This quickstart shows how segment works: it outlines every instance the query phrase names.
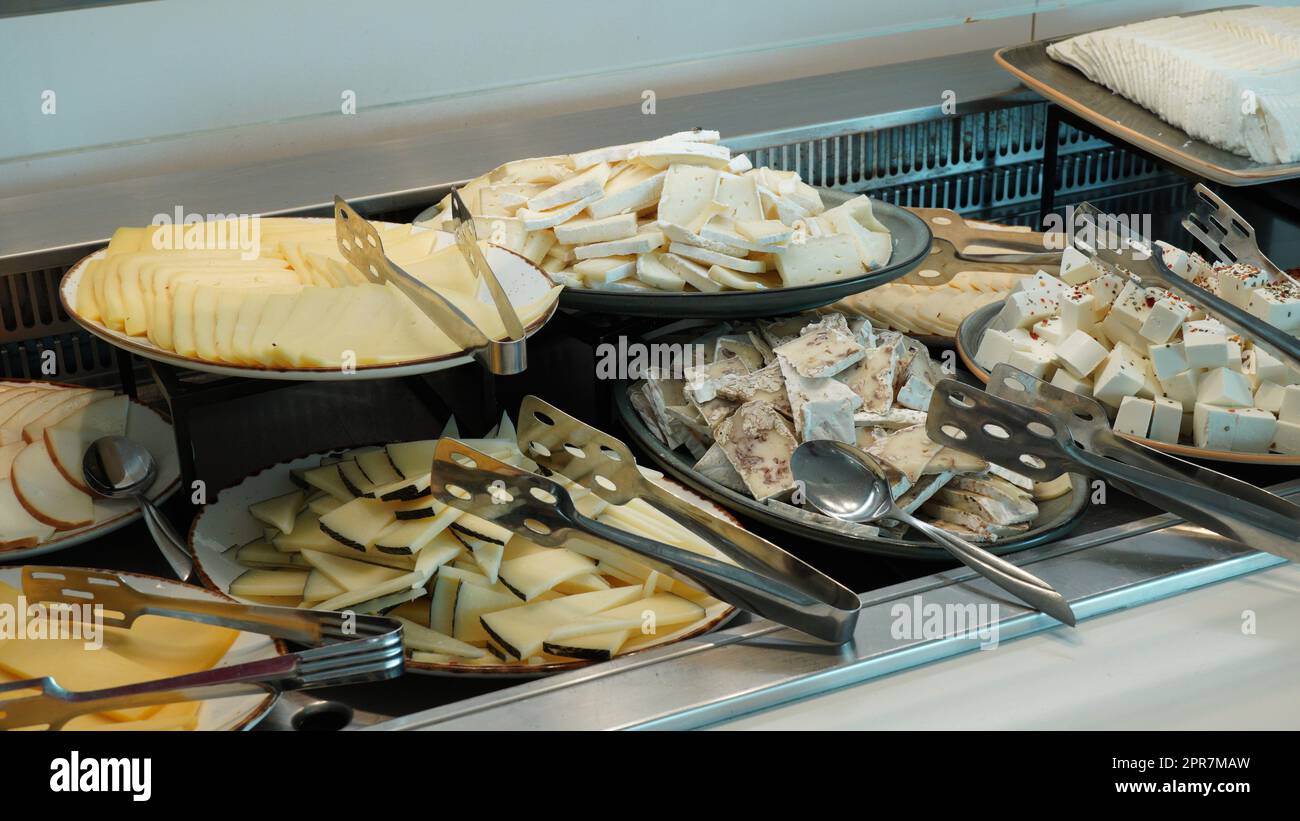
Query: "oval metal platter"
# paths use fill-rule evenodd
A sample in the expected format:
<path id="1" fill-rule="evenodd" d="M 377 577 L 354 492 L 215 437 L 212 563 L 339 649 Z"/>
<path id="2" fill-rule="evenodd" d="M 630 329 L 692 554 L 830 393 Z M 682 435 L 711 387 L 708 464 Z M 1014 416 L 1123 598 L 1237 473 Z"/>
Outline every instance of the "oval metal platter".
<path id="1" fill-rule="evenodd" d="M 889 263 L 880 269 L 845 279 L 811 285 L 762 291 L 731 291 L 712 293 L 640 293 L 566 288 L 561 294 L 559 303 L 562 308 L 609 314 L 635 316 L 661 316 L 679 318 L 718 318 L 773 317 L 828 305 L 845 296 L 863 291 L 901 277 L 917 267 L 930 251 L 932 235 L 924 220 L 902 207 L 873 199 L 873 213 L 891 232 L 893 248 Z M 824 203 L 832 207 L 847 201 L 854 196 L 837 190 L 819 189 Z"/>
<path id="2" fill-rule="evenodd" d="M 684 451 L 671 450 L 652 433 L 633 408 L 628 398 L 628 389 L 634 382 L 624 381 L 614 386 L 617 415 L 633 441 L 662 469 L 696 491 L 737 513 L 799 537 L 868 554 L 900 558 L 951 561 L 951 554 L 927 540 L 900 539 L 887 537 L 868 539 L 850 535 L 831 527 L 789 518 L 746 495 L 738 493 L 696 472 L 693 468 L 694 460 Z M 1040 514 L 1028 531 L 1015 538 L 980 545 L 994 554 L 1005 555 L 1062 538 L 1078 524 L 1088 504 L 1088 486 L 1084 476 L 1072 475 L 1072 491 L 1054 499 L 1039 502 Z"/>
<path id="3" fill-rule="evenodd" d="M 305 456 L 273 465 L 251 474 L 236 484 L 220 491 L 215 499 L 201 509 L 191 524 L 188 541 L 199 582 L 223 595 L 239 599 L 230 593 L 231 582 L 246 569 L 222 553 L 227 547 L 254 539 L 262 532 L 262 526 L 247 513 L 248 505 L 295 489 L 289 470 L 316 466 L 323 456 L 338 455 L 336 451 Z M 439 664 L 414 661 L 407 658 L 405 672 L 475 679 L 529 679 L 589 666 L 600 662 L 579 660 L 533 665 L 503 663 L 488 665 Z M 691 624 L 666 632 L 625 655 L 690 638 L 719 629 L 740 612 L 728 604 L 719 602 L 706 610 L 706 621 Z M 670 480 L 661 480 L 671 492 L 736 524 L 735 519 L 710 501 Z"/>
<path id="4" fill-rule="evenodd" d="M 1272 466 L 1300 466 L 1300 456 L 1283 454 L 1244 453 L 1211 450 L 1183 444 L 1172 444 L 1150 439 L 1120 434 L 1130 440 L 1176 457 L 1246 464 Z M 975 355 L 984 334 L 1002 307 L 1002 303 L 993 303 L 979 309 L 968 316 L 959 327 L 955 348 L 965 367 L 982 382 L 987 384 L 990 374 L 975 363 Z"/>

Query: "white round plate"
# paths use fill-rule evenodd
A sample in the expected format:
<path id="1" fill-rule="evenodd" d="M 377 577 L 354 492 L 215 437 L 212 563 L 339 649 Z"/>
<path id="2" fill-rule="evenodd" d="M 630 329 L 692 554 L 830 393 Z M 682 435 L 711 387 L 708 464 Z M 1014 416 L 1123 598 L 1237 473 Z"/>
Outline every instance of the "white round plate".
<path id="1" fill-rule="evenodd" d="M 180 469 L 172 426 L 156 411 L 137 401 L 133 401 L 129 412 L 127 436 L 146 447 L 158 463 L 158 477 L 149 492 L 149 498 L 157 504 L 166 500 L 177 490 L 180 482 Z M 134 522 L 141 516 L 138 505 L 132 500 L 94 499 L 95 522 L 82 528 L 56 532 L 50 540 L 34 547 L 9 549 L 0 548 L 0 562 L 13 562 L 72 547 L 113 532 Z"/>
<path id="2" fill-rule="evenodd" d="M 215 363 L 194 357 L 183 356 L 160 348 L 144 337 L 136 337 L 111 329 L 81 316 L 75 308 L 79 284 L 88 262 L 105 257 L 106 251 L 102 249 L 78 261 L 64 276 L 60 285 L 60 299 L 70 317 L 89 332 L 112 345 L 140 356 L 177 367 L 227 376 L 295 381 L 351 381 L 394 378 L 448 369 L 474 361 L 471 354 L 459 353 L 383 365 L 359 365 L 352 372 L 336 368 L 280 368 L 265 366 L 240 366 Z M 545 272 L 523 257 L 504 248 L 489 246 L 484 254 L 512 304 L 521 307 L 542 298 L 554 285 Z M 558 307 L 558 299 L 548 312 L 524 329 L 531 337 L 550 320 Z M 483 287 L 478 298 L 490 306 L 491 299 Z"/>
<path id="3" fill-rule="evenodd" d="M 213 731 L 250 729 L 263 719 L 275 702 L 275 695 L 256 694 L 205 701 L 200 705 L 197 730 Z M 133 589 L 143 592 L 189 599 L 203 599 L 215 601 L 229 601 L 228 597 L 200 587 L 158 577 L 122 571 L 106 571 L 122 575 Z M 217 666 L 223 666 L 272 658 L 284 653 L 284 648 L 271 638 L 260 634 L 241 632 Z M 1 567 L 0 580 L 20 590 L 22 583 L 22 567 Z"/>
<path id="4" fill-rule="evenodd" d="M 256 502 L 290 492 L 297 487 L 290 478 L 290 470 L 316 466 L 325 453 L 318 453 L 274 465 L 252 474 L 239 483 L 223 490 L 199 512 L 190 528 L 189 543 L 199 581 L 229 596 L 230 583 L 247 569 L 222 554 L 228 547 L 260 538 L 264 528 L 247 514 L 247 508 Z M 480 665 L 432 664 L 407 660 L 404 668 L 409 672 L 476 678 L 531 678 L 586 666 L 597 662 L 576 660 L 569 662 L 530 666 L 517 664 Z M 738 612 L 729 604 L 719 603 L 706 611 L 707 623 L 702 627 L 691 626 L 659 636 L 635 652 L 717 630 Z M 737 520 L 721 507 L 671 480 L 659 479 L 660 483 L 677 495 L 736 524 Z"/>

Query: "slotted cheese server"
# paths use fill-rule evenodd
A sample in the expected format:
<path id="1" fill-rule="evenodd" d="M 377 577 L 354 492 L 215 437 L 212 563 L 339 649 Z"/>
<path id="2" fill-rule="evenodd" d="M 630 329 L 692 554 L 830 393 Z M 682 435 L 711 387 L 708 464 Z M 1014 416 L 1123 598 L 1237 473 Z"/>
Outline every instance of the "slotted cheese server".
<path id="1" fill-rule="evenodd" d="M 582 551 L 581 539 L 594 540 L 660 572 L 748 612 L 836 644 L 851 640 L 861 604 L 852 591 L 768 542 L 703 511 L 699 515 L 724 525 L 725 539 L 709 528 L 691 527 L 699 536 L 709 532 L 709 544 L 726 545 L 722 559 L 686 550 L 596 521 L 579 513 L 568 490 L 557 481 L 504 463 L 454 440 L 442 439 L 437 446 L 430 480 L 434 498 L 472 514 L 541 545 Z M 696 520 L 694 515 L 674 518 L 685 525 Z M 638 471 L 625 447 L 631 471 Z"/>
<path id="2" fill-rule="evenodd" d="M 933 286 L 943 285 L 950 281 L 960 272 L 976 270 L 1031 275 L 1040 270 L 1047 269 L 1049 273 L 1059 270 L 1059 257 L 1053 264 L 976 261 L 961 257 L 951 241 L 936 236 L 932 240 L 931 253 L 914 268 L 897 281 L 910 285 Z"/>
<path id="3" fill-rule="evenodd" d="M 392 283 L 463 350 L 470 353 L 493 374 L 515 375 L 526 368 L 526 339 L 513 308 L 502 316 L 509 338 L 505 340 L 490 340 L 462 311 L 432 288 L 409 274 L 386 256 L 379 232 L 337 194 L 334 199 L 336 235 L 340 253 L 371 282 L 378 284 Z M 471 270 L 485 282 L 500 312 L 502 299 L 508 307 L 509 302 L 474 240 L 472 244 L 478 258 L 466 254 Z M 463 253 L 467 253 L 458 235 L 457 242 Z M 514 337 L 514 327 L 518 327 L 519 335 Z"/>
<path id="4" fill-rule="evenodd" d="M 1195 304 L 1201 307 L 1238 333 L 1248 337 L 1275 356 L 1300 366 L 1300 339 L 1288 332 L 1274 326 L 1200 287 L 1171 270 L 1157 247 L 1147 239 L 1126 228 L 1086 201 L 1077 207 L 1076 214 L 1087 230 L 1073 238 L 1076 245 L 1105 267 L 1142 285 L 1163 288 L 1180 293 Z"/>
<path id="5" fill-rule="evenodd" d="M 1109 485 L 1204 528 L 1254 548 L 1295 561 L 1300 559 L 1300 506 L 1240 480 L 1125 439 L 1110 428 L 1104 408 L 1096 400 L 1064 390 L 1002 362 L 993 369 L 985 392 L 953 379 L 942 380 L 935 387 L 927 417 L 927 433 L 933 441 L 1008 467 L 1038 482 L 1052 481 L 1064 473 L 1077 472 L 1105 480 Z"/>
<path id="6" fill-rule="evenodd" d="M 1221 198 L 1202 183 L 1198 183 L 1194 189 L 1197 201 L 1193 203 L 1193 209 L 1181 222 L 1183 227 L 1210 250 L 1220 261 L 1230 264 L 1242 263 L 1252 265 L 1278 278 L 1296 282 L 1284 270 L 1265 255 L 1259 247 L 1253 226 Z"/>
<path id="7" fill-rule="evenodd" d="M 62 567 L 24 566 L 22 590 L 28 602 L 95 606 L 104 626 L 128 628 L 142 615 L 164 616 L 277 637 L 308 645 L 309 649 L 203 671 L 102 690 L 70 692 L 50 676 L 0 684 L 0 694 L 34 690 L 33 694 L 0 699 L 0 730 L 43 726 L 56 731 L 76 716 L 106 711 L 389 679 L 400 675 L 404 664 L 401 623 L 382 617 L 163 596 L 135 590 L 123 576 L 111 572 Z"/>

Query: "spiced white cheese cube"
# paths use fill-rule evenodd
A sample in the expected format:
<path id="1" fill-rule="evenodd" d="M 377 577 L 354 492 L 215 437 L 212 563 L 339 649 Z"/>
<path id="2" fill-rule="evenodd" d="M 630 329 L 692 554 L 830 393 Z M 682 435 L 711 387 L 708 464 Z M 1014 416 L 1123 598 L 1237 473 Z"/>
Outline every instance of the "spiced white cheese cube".
<path id="1" fill-rule="evenodd" d="M 1271 412 L 1257 408 L 1241 408 L 1236 410 L 1237 422 L 1232 449 L 1237 452 L 1252 453 L 1267 453 L 1274 439 L 1278 421 Z"/>
<path id="2" fill-rule="evenodd" d="M 1137 395 L 1146 383 L 1146 368 L 1131 358 L 1129 349 L 1117 345 L 1106 357 L 1094 381 L 1093 394 L 1095 398 L 1107 405 L 1118 408 L 1124 397 Z"/>
<path id="3" fill-rule="evenodd" d="M 1198 447 L 1212 450 L 1229 451 L 1233 449 L 1233 441 L 1239 416 L 1231 409 L 1198 402 L 1194 406 L 1192 431 L 1194 444 Z"/>
<path id="4" fill-rule="evenodd" d="M 1065 336 L 1077 330 L 1089 330 L 1095 327 L 1097 314 L 1096 299 L 1093 294 L 1080 287 L 1076 287 L 1068 289 L 1059 296 L 1058 305 L 1059 317 Z"/>
<path id="5" fill-rule="evenodd" d="M 1105 359 L 1108 351 L 1089 334 L 1081 330 L 1076 330 L 1056 347 L 1056 358 L 1077 380 L 1090 376 Z"/>
<path id="6" fill-rule="evenodd" d="M 975 356 L 976 365 L 990 372 L 996 364 L 1007 361 L 1013 351 L 1030 348 L 1032 340 L 1026 335 L 1022 338 L 1012 332 L 988 328 L 980 339 L 980 344 Z"/>
<path id="7" fill-rule="evenodd" d="M 1183 407 L 1181 403 L 1165 397 L 1156 397 L 1153 403 L 1153 409 L 1147 437 L 1154 440 L 1176 445 L 1179 439 L 1183 415 Z"/>
<path id="8" fill-rule="evenodd" d="M 1133 396 L 1125 396 L 1121 401 L 1113 426 L 1114 432 L 1145 438 L 1147 437 L 1154 408 L 1154 404 L 1152 400 L 1140 398 Z"/>
<path id="9" fill-rule="evenodd" d="M 1193 306 L 1187 301 L 1175 295 L 1169 294 L 1158 299 L 1151 307 L 1138 332 L 1143 338 L 1153 343 L 1165 343 L 1174 336 L 1193 312 Z"/>
<path id="10" fill-rule="evenodd" d="M 1037 291 L 1046 293 L 1054 300 L 1058 299 L 1069 287 L 1061 280 L 1044 271 L 1040 270 L 1033 275 L 1020 277 L 1011 289 L 1011 293 L 1028 292 Z"/>
<path id="11" fill-rule="evenodd" d="M 1285 394 L 1285 387 L 1272 382 L 1260 382 L 1255 390 L 1254 397 L 1254 406 L 1268 411 L 1274 414 L 1280 414 Z"/>
<path id="12" fill-rule="evenodd" d="M 868 351 L 849 334 L 841 329 L 831 320 L 831 316 L 838 317 L 840 326 L 845 325 L 842 315 L 830 315 L 824 319 L 803 329 L 799 337 L 775 348 L 774 353 L 788 361 L 799 375 L 810 378 L 823 378 L 833 376 L 862 359 Z"/>
<path id="13" fill-rule="evenodd" d="M 1040 379 L 1049 379 L 1056 368 L 1056 358 L 1051 349 L 1044 346 L 1036 346 L 1027 350 L 1014 350 L 1005 362 Z"/>
<path id="14" fill-rule="evenodd" d="M 1226 367 L 1230 361 L 1230 352 L 1226 330 L 1223 325 L 1215 320 L 1199 320 L 1185 323 L 1183 330 L 1184 352 L 1189 368 L 1204 369 Z"/>
<path id="15" fill-rule="evenodd" d="M 1248 312 L 1275 327 L 1288 332 L 1294 332 L 1300 328 L 1300 289 L 1286 280 L 1257 288 L 1250 295 L 1245 306 Z"/>
<path id="16" fill-rule="evenodd" d="M 1275 428 L 1274 437 L 1270 447 L 1272 451 L 1285 454 L 1300 454 L 1300 423 L 1278 421 Z"/>
<path id="17" fill-rule="evenodd" d="M 1261 382 L 1271 382 L 1282 385 L 1287 384 L 1289 380 L 1289 369 L 1284 363 L 1268 351 L 1257 346 L 1253 346 L 1249 349 L 1253 352 L 1255 366 L 1254 370 L 1256 378 Z"/>
<path id="18" fill-rule="evenodd" d="M 755 400 L 742 405 L 716 428 L 717 442 L 755 499 L 761 501 L 782 495 L 794 489 L 794 480 L 789 461 L 798 443 L 784 419 L 770 404 Z"/>
<path id="19" fill-rule="evenodd" d="M 1198 385 L 1201 371 L 1189 369 L 1176 374 L 1166 379 L 1159 379 L 1159 386 L 1163 395 L 1171 400 L 1179 402 L 1183 407 L 1185 412 L 1191 413 L 1197 400 Z"/>
<path id="20" fill-rule="evenodd" d="M 1279 409 L 1279 419 L 1287 422 L 1300 424 L 1300 385 L 1290 385 L 1285 387 Z"/>
<path id="21" fill-rule="evenodd" d="M 1060 269 L 1060 279 L 1070 285 L 1080 285 L 1101 276 L 1103 272 L 1087 255 L 1071 246 L 1064 249 L 1061 260 Z"/>
<path id="22" fill-rule="evenodd" d="M 1055 315 L 1039 321 L 1032 326 L 1031 336 L 1054 347 L 1058 345 L 1069 332 L 1064 329 L 1064 324 L 1060 315 Z"/>
<path id="23" fill-rule="evenodd" d="M 1010 330 L 1014 328 L 1027 328 L 1039 321 L 1052 315 L 1056 312 L 1058 301 L 1049 291 L 1035 289 L 1013 293 L 1008 296 L 1001 310 L 991 325 L 994 330 Z"/>
<path id="24" fill-rule="evenodd" d="M 1154 372 L 1159 379 L 1163 380 L 1188 369 L 1182 342 L 1168 342 L 1160 344 L 1152 344 L 1147 347 L 1148 358 L 1151 362 Z"/>
<path id="25" fill-rule="evenodd" d="M 1208 371 L 1200 380 L 1198 385 L 1197 402 L 1229 408 L 1253 407 L 1253 396 L 1248 382 L 1243 375 L 1227 367 L 1220 367 Z"/>
<path id="26" fill-rule="evenodd" d="M 1108 272 L 1086 283 L 1085 288 L 1094 298 L 1094 309 L 1098 319 L 1104 316 L 1129 281 L 1115 274 Z"/>
<path id="27" fill-rule="evenodd" d="M 1215 277 L 1219 286 L 1218 294 L 1227 301 L 1245 310 L 1254 290 L 1269 284 L 1271 276 L 1252 265 L 1239 263 L 1232 265 L 1219 265 L 1215 267 Z"/>
<path id="28" fill-rule="evenodd" d="M 1092 396 L 1092 382 L 1087 377 L 1080 379 L 1071 374 L 1067 368 L 1058 368 L 1052 377 L 1050 383 L 1065 390 L 1085 396 Z"/>

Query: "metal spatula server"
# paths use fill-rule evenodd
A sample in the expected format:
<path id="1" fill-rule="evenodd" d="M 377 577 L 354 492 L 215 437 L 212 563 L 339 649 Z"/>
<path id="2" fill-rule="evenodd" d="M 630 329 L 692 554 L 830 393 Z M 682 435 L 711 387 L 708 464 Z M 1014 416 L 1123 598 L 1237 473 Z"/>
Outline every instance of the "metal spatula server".
<path id="1" fill-rule="evenodd" d="M 949 378 L 935 386 L 927 418 L 927 433 L 932 440 L 1008 467 L 1036 481 L 1049 481 L 1067 472 L 1078 472 L 1106 480 L 1111 485 L 1150 504 L 1245 545 L 1295 561 L 1300 559 L 1300 507 L 1250 484 L 1122 438 L 1111 430 L 1104 408 L 1095 400 L 1064 390 L 1004 363 L 993 368 L 986 392 Z"/>
<path id="2" fill-rule="evenodd" d="M 772 543 L 686 502 L 643 477 L 629 449 L 621 442 L 531 395 L 522 402 L 517 429 L 521 450 L 544 467 L 583 485 L 612 505 L 621 505 L 640 497 L 714 547 L 726 560 L 700 554 L 622 530 L 581 515 L 564 486 L 554 480 L 508 465 L 451 439 L 440 440 L 432 465 L 431 490 L 435 499 L 492 522 L 541 545 L 559 547 L 579 533 L 734 606 L 824 640 L 841 643 L 851 639 L 861 604 L 856 594 Z"/>
<path id="3" fill-rule="evenodd" d="M 485 284 L 502 319 L 507 335 L 505 340 L 490 340 L 463 312 L 432 288 L 409 274 L 386 256 L 379 232 L 340 197 L 334 196 L 334 208 L 337 242 L 340 253 L 370 281 L 377 284 L 391 283 L 410 299 L 454 342 L 463 350 L 470 353 L 493 374 L 512 375 L 527 369 L 526 336 L 518 315 L 478 246 L 472 218 L 457 194 L 453 192 L 453 203 L 457 216 L 456 240 L 471 269 L 480 282 Z"/>

